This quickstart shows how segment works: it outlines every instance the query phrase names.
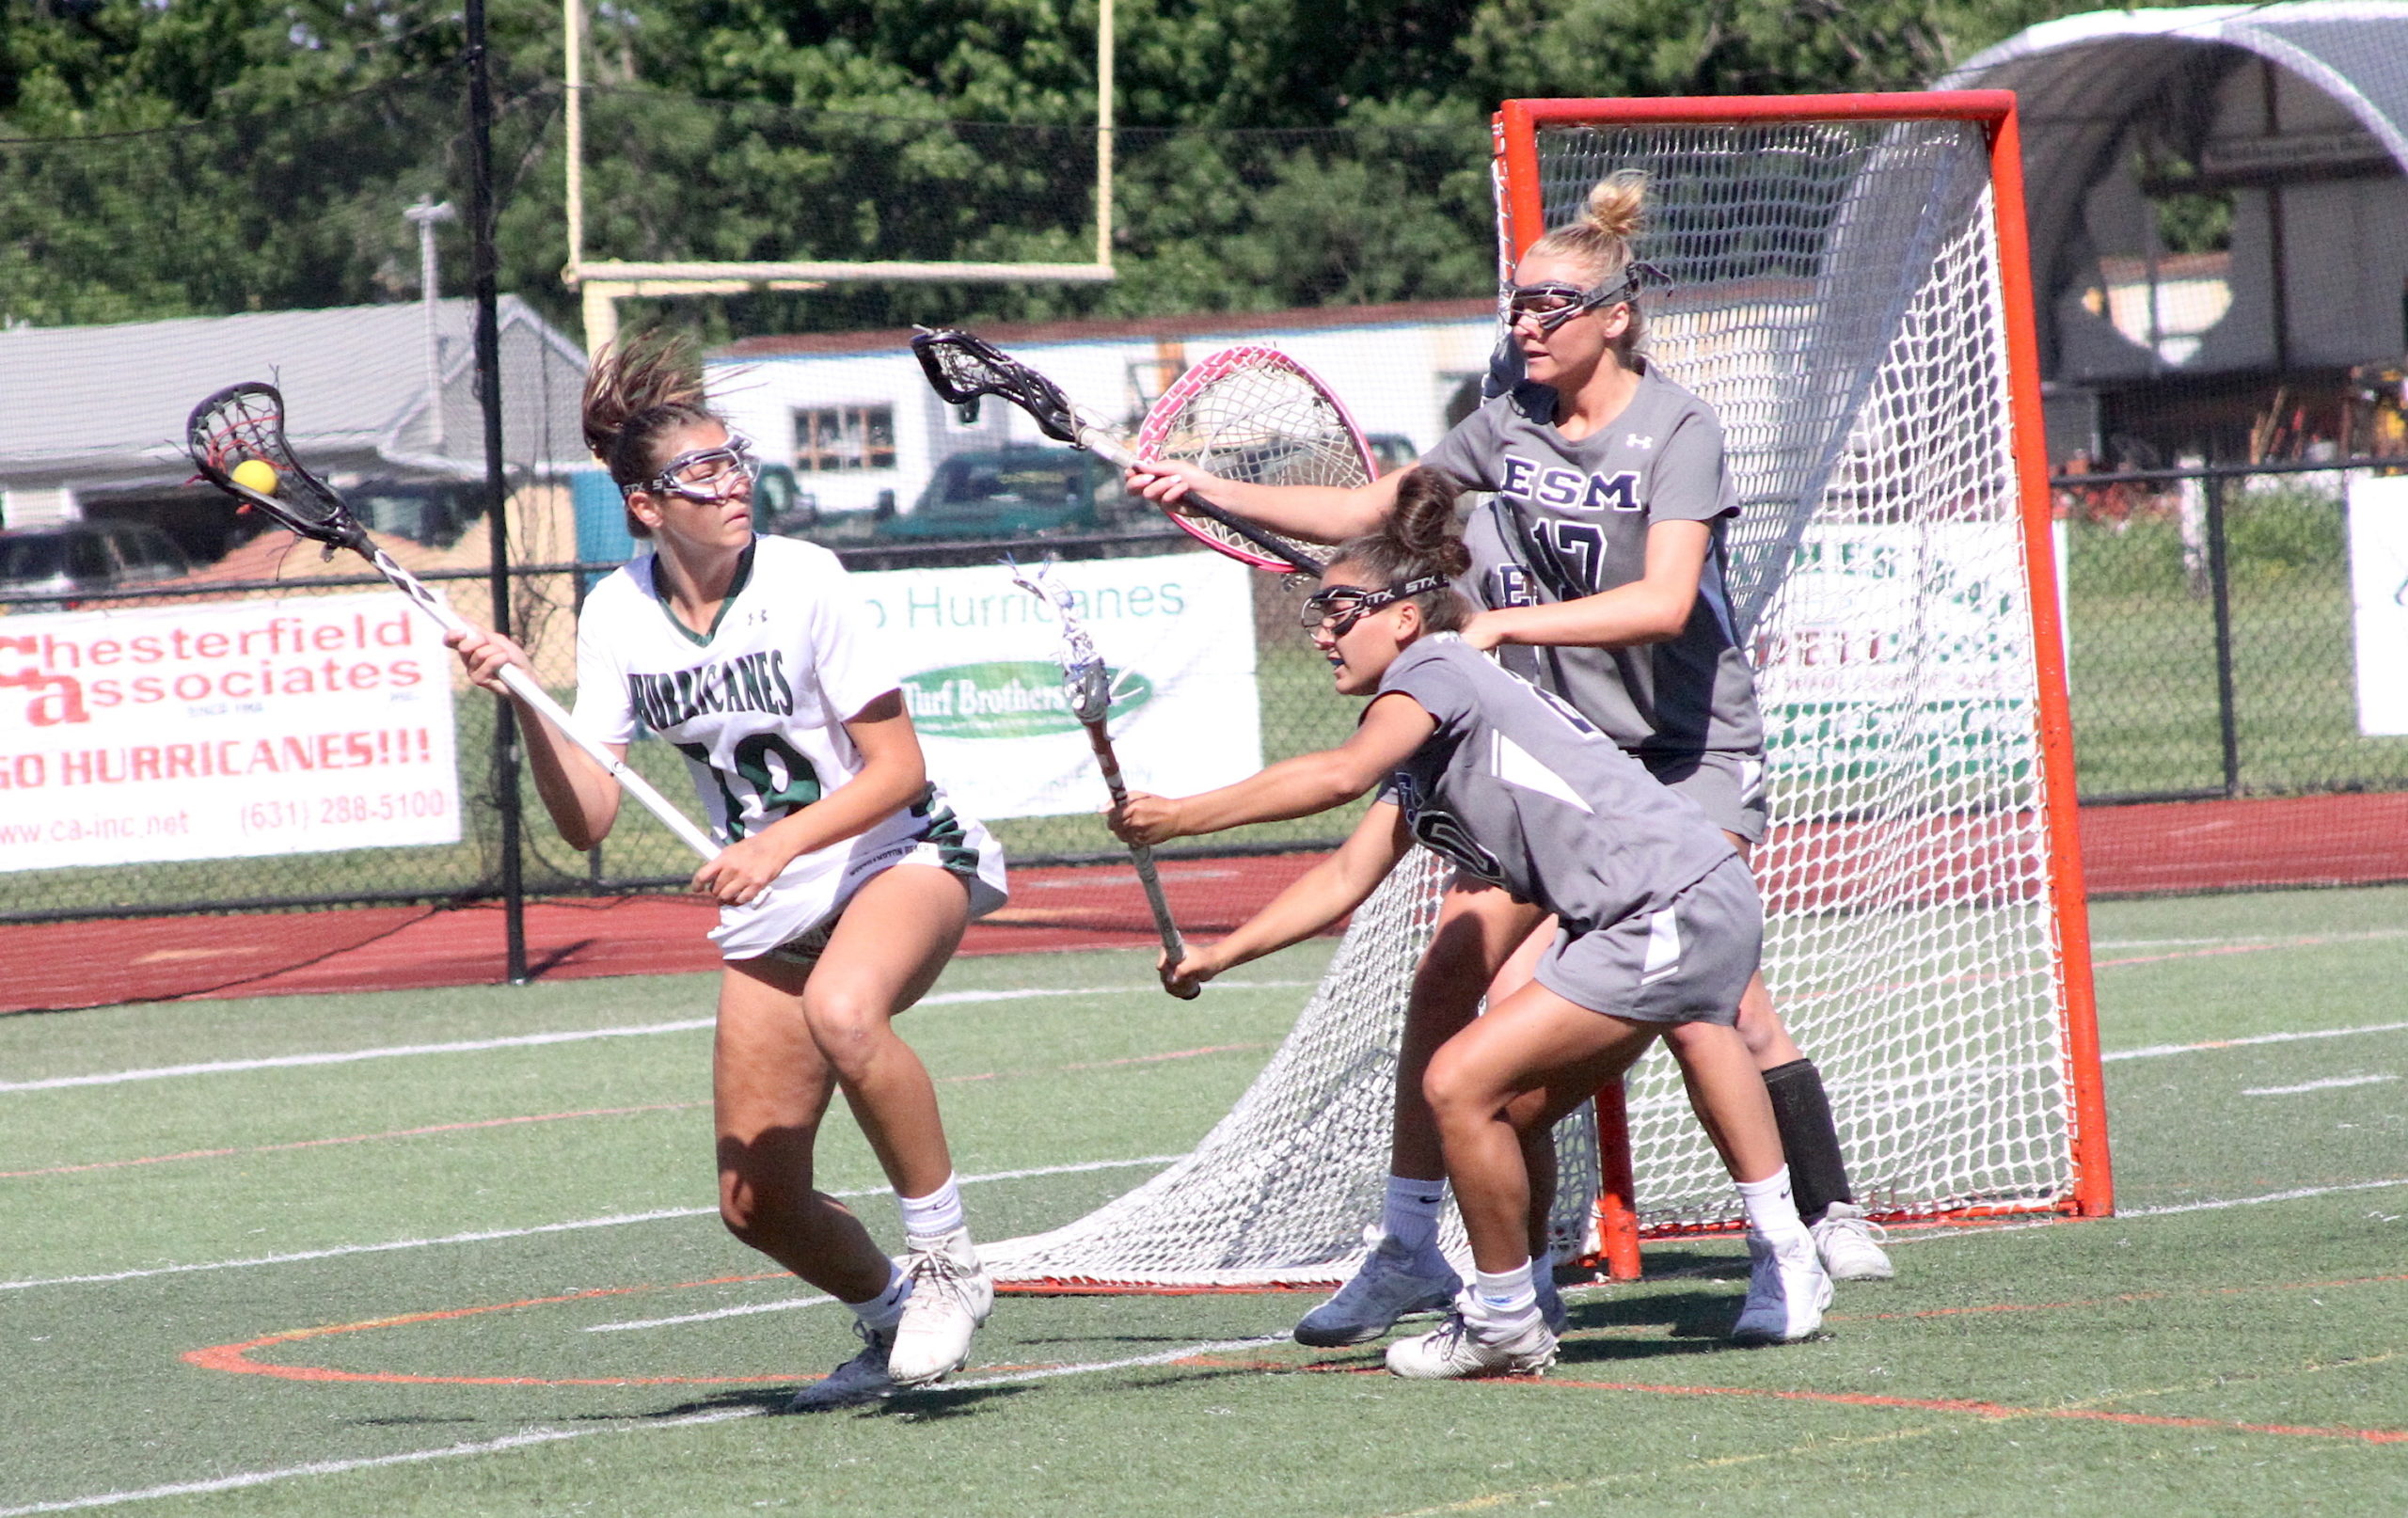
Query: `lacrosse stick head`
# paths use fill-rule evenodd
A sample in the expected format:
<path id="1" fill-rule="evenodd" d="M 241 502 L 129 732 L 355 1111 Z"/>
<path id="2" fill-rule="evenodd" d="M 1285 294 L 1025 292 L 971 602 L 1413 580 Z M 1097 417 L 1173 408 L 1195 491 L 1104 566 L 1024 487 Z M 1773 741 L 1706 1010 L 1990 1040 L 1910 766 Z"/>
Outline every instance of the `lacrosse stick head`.
<path id="1" fill-rule="evenodd" d="M 1054 560 L 1026 570 L 1007 556 L 1004 561 L 1015 583 L 1055 609 L 1062 638 L 1057 658 L 1063 669 L 1063 690 L 1072 715 L 1085 725 L 1101 722 L 1108 715 L 1112 699 L 1112 677 L 1090 638 L 1076 619 L 1073 592 L 1051 577 Z"/>
<path id="2" fill-rule="evenodd" d="M 1136 453 L 1142 461 L 1175 460 L 1194 464 L 1223 479 L 1252 484 L 1359 486 L 1376 478 L 1377 468 L 1367 442 L 1341 403 L 1316 375 L 1283 351 L 1245 344 L 1212 355 L 1182 373 L 1151 407 L 1136 439 Z M 1170 520 L 1209 546 L 1253 567 L 1286 574 L 1299 567 L 1207 516 L 1174 513 Z M 1273 532 L 1307 562 L 1319 562 L 1326 548 Z"/>
<path id="3" fill-rule="evenodd" d="M 990 394 L 1007 401 L 1028 413 L 1044 435 L 1057 441 L 1078 444 L 1071 403 L 1054 383 L 979 339 L 958 329 L 920 329 L 911 345 L 933 389 L 947 403 L 960 407 Z"/>
<path id="4" fill-rule="evenodd" d="M 338 493 L 295 460 L 284 437 L 282 397 L 274 386 L 261 382 L 243 382 L 214 392 L 195 407 L 187 421 L 187 448 L 195 466 L 209 482 L 296 533 L 330 546 L 364 549 L 368 538 Z M 276 471 L 273 490 L 257 489 L 236 478 L 243 466 L 257 461 Z"/>

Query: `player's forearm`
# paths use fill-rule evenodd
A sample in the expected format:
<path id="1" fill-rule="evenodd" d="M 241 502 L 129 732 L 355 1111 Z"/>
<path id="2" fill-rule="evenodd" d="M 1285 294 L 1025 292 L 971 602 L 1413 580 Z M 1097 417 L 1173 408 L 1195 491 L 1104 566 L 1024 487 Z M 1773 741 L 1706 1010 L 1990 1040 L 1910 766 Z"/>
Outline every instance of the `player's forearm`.
<path id="1" fill-rule="evenodd" d="M 855 777 L 764 830 L 759 836 L 773 841 L 788 861 L 830 847 L 864 832 L 897 811 L 917 801 L 927 789 L 925 764 L 895 756 L 871 760 Z"/>
<path id="2" fill-rule="evenodd" d="M 1685 629 L 1694 606 L 1695 592 L 1638 582 L 1566 602 L 1503 609 L 1480 613 L 1481 631 L 1492 634 L 1495 643 L 1529 646 L 1629 647 L 1671 640 Z"/>
<path id="3" fill-rule="evenodd" d="M 1196 836 L 1259 822 L 1285 820 L 1319 814 L 1354 799 L 1370 788 L 1377 774 L 1364 775 L 1337 750 L 1295 757 L 1274 764 L 1246 781 L 1179 800 L 1175 805 L 1170 837 Z"/>
<path id="4" fill-rule="evenodd" d="M 617 780 L 536 710 L 514 697 L 511 703 L 520 724 L 531 777 L 559 833 L 572 848 L 581 851 L 592 849 L 607 836 L 614 823 L 622 791 Z"/>
<path id="5" fill-rule="evenodd" d="M 1347 859 L 1343 850 L 1322 861 L 1228 936 L 1200 952 L 1215 972 L 1264 957 L 1324 931 L 1365 901 L 1386 873 L 1384 869 L 1363 879 L 1360 862 Z"/>
<path id="6" fill-rule="evenodd" d="M 1376 530 L 1396 498 L 1395 475 L 1364 486 L 1264 485 L 1222 481 L 1204 494 L 1213 505 L 1283 534 L 1313 542 L 1337 543 Z"/>

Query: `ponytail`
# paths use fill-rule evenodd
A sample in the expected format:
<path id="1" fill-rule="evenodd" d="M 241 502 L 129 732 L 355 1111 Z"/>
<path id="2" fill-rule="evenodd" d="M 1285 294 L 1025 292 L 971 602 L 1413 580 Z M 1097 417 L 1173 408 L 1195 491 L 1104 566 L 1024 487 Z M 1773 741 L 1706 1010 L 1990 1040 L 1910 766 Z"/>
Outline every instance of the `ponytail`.
<path id="1" fill-rule="evenodd" d="M 649 479 L 660 464 L 658 441 L 675 428 L 695 423 L 721 421 L 708 404 L 699 356 L 689 340 L 677 334 L 657 330 L 627 338 L 607 347 L 594 358 L 580 398 L 580 422 L 587 446 L 623 490 Z M 630 514 L 628 527 L 640 538 L 649 533 Z"/>
<path id="2" fill-rule="evenodd" d="M 1434 631 L 1459 631 L 1468 622 L 1473 608 L 1451 584 L 1470 571 L 1471 556 L 1462 537 L 1454 508 L 1462 486 L 1450 476 L 1427 467 L 1415 467 L 1401 479 L 1396 505 L 1380 529 L 1343 543 L 1332 561 L 1358 567 L 1386 586 L 1400 586 L 1413 579 L 1435 577 L 1450 582 L 1408 598 L 1421 608 L 1425 625 Z"/>

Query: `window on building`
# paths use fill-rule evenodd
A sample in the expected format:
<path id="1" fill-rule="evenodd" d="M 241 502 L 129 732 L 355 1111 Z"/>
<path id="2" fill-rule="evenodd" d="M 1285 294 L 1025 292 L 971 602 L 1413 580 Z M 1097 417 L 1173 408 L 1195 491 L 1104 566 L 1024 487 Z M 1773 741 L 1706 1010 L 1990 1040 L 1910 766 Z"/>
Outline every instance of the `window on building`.
<path id="1" fill-rule="evenodd" d="M 894 467 L 895 461 L 892 405 L 862 405 L 799 409 L 794 412 L 794 466 L 798 472 L 831 472 Z"/>

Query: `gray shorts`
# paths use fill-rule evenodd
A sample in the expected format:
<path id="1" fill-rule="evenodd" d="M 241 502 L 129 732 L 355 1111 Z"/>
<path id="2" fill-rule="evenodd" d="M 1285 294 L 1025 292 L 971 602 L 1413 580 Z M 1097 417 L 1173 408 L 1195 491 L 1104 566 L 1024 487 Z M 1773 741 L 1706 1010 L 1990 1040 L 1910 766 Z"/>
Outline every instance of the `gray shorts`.
<path id="1" fill-rule="evenodd" d="M 1535 978 L 1554 993 L 1591 1010 L 1637 1022 L 1673 1023 L 1698 1021 L 1735 1025 L 1743 990 L 1759 965 L 1764 919 L 1760 896 L 1745 863 L 1734 855 L 1676 894 L 1661 909 L 1645 910 L 1576 935 L 1561 927 L 1535 971 Z"/>
<path id="2" fill-rule="evenodd" d="M 1761 843 L 1766 830 L 1768 812 L 1766 757 L 1761 750 L 1668 753 L 1639 751 L 1635 753 L 1658 782 L 1696 802 L 1717 827 L 1753 845 Z"/>

